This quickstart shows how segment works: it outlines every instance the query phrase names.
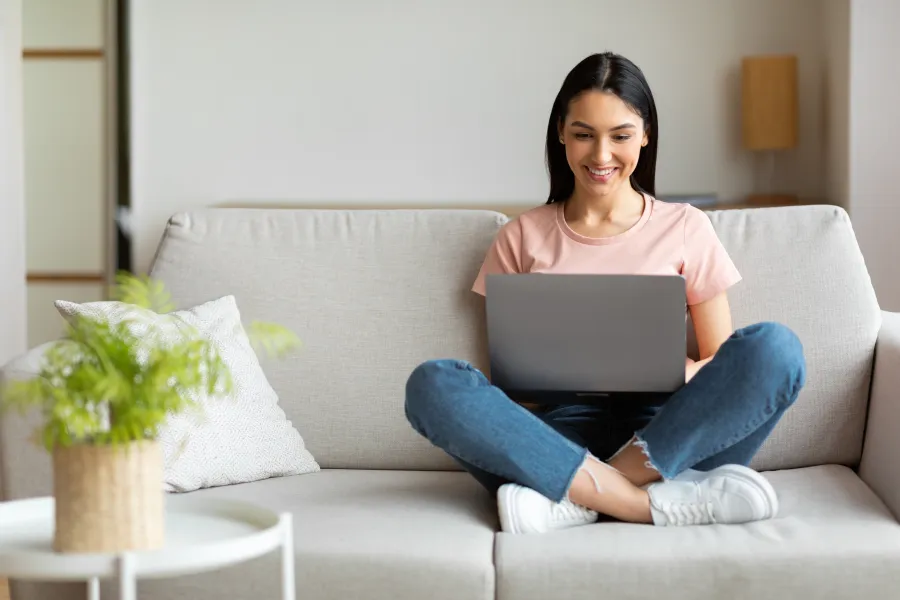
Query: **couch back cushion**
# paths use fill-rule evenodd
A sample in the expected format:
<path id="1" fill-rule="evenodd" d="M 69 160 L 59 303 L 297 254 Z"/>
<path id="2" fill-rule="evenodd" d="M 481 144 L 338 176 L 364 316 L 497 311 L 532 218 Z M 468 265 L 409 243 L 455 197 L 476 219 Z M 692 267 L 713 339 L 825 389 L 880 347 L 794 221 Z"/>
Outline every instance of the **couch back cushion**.
<path id="1" fill-rule="evenodd" d="M 835 206 L 801 206 L 750 210 L 716 211 L 709 214 L 715 229 L 744 278 L 729 294 L 736 329 L 760 321 L 777 321 L 790 327 L 803 343 L 807 365 L 807 384 L 753 462 L 758 469 L 792 468 L 825 463 L 857 465 L 861 452 L 875 344 L 881 320 L 878 303 L 847 213 Z"/>
<path id="2" fill-rule="evenodd" d="M 379 211 L 210 209 L 172 217 L 151 271 L 168 285 L 180 309 L 228 294 L 235 295 L 245 323 L 255 319 L 276 321 L 294 329 L 303 340 L 303 348 L 281 361 L 261 360 L 286 412 L 323 468 L 456 469 L 456 465 L 412 430 L 405 420 L 403 408 L 405 378 L 417 364 L 431 358 L 463 358 L 481 367 L 487 365 L 481 299 L 469 290 L 491 240 L 507 217 L 490 211 L 410 210 Z M 753 466 L 763 469 L 788 468 L 827 463 L 855 465 L 860 457 L 874 346 L 880 322 L 879 307 L 847 214 L 832 206 L 796 207 L 711 212 L 711 222 L 744 278 L 730 293 L 735 328 L 761 321 L 778 321 L 795 331 L 804 345 L 808 368 L 807 385 L 760 452 Z"/>
<path id="3" fill-rule="evenodd" d="M 285 411 L 322 468 L 457 469 L 457 465 L 410 428 L 403 411 L 406 378 L 417 364 L 431 358 L 463 358 L 483 368 L 487 361 L 482 302 L 470 289 L 490 243 L 506 217 L 495 212 L 466 210 L 393 210 L 231 209 L 219 208 L 175 215 L 170 220 L 150 273 L 166 283 L 179 309 L 230 294 L 235 295 L 244 324 L 257 320 L 275 321 L 295 330 L 304 346 L 281 361 L 260 359 Z"/>

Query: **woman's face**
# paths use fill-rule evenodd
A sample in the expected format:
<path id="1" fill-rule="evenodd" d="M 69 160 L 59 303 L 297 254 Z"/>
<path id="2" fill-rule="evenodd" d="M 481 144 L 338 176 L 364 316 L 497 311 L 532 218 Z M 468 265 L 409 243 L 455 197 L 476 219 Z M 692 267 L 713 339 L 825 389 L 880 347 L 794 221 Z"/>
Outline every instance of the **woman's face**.
<path id="1" fill-rule="evenodd" d="M 626 187 L 630 189 L 629 178 L 637 165 L 641 147 L 646 145 L 648 138 L 645 132 L 643 119 L 615 95 L 597 91 L 586 91 L 571 101 L 566 119 L 560 128 L 560 139 L 564 143 L 568 163 L 575 176 L 576 190 L 589 196 L 608 196 Z"/>

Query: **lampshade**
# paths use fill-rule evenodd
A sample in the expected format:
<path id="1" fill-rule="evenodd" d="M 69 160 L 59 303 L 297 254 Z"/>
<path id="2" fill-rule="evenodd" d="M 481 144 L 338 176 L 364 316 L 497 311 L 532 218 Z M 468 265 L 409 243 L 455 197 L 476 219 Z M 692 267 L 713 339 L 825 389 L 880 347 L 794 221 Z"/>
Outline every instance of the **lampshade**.
<path id="1" fill-rule="evenodd" d="M 797 60 L 795 56 L 785 55 L 745 57 L 742 62 L 742 109 L 743 143 L 745 148 L 753 150 L 774 150 L 791 148 L 797 145 L 798 137 L 798 115 Z"/>

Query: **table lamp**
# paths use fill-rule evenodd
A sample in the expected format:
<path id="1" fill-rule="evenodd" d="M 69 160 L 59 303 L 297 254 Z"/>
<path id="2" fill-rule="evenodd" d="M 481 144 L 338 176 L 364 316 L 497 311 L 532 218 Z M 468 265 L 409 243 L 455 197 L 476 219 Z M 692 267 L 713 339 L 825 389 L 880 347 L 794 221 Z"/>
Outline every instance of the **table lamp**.
<path id="1" fill-rule="evenodd" d="M 765 183 L 764 189 L 750 196 L 748 202 L 754 204 L 788 204 L 797 202 L 796 194 L 774 193 L 772 182 L 777 152 L 794 148 L 798 145 L 798 95 L 797 58 L 792 55 L 765 55 L 744 57 L 742 61 L 742 138 L 744 147 L 752 151 L 765 154 L 767 173 L 762 179 Z"/>

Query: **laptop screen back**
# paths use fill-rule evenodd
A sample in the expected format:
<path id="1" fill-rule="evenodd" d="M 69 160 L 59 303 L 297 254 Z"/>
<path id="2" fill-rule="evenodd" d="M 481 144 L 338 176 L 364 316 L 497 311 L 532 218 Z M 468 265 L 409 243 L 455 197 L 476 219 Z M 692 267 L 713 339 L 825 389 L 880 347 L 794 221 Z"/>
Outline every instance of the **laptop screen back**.
<path id="1" fill-rule="evenodd" d="M 492 383 L 513 396 L 534 401 L 559 401 L 568 396 L 605 398 L 619 395 L 654 398 L 667 396 L 685 384 L 686 316 L 685 283 L 681 276 L 527 274 L 486 276 L 487 324 Z"/>

